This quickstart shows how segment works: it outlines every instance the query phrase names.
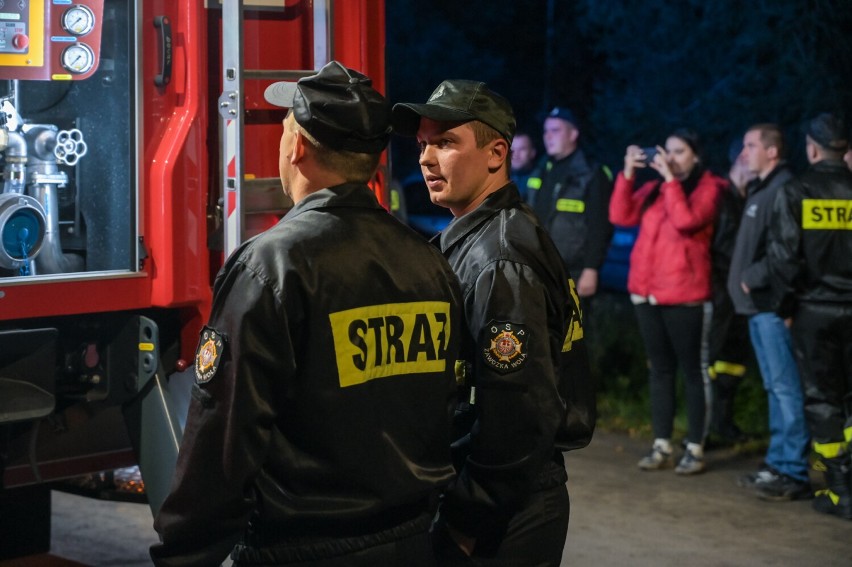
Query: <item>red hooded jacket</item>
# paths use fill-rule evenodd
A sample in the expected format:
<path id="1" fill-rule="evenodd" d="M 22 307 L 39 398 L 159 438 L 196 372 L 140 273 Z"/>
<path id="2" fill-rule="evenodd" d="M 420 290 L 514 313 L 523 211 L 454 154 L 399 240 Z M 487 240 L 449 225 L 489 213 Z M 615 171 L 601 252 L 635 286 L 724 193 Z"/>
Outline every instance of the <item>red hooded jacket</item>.
<path id="1" fill-rule="evenodd" d="M 618 174 L 610 203 L 609 214 L 610 221 L 621 226 L 640 226 L 638 236 L 631 255 L 627 286 L 630 293 L 652 298 L 659 305 L 671 305 L 703 301 L 711 299 L 711 264 L 710 249 L 714 222 L 722 190 L 727 182 L 706 170 L 698 180 L 696 188 L 687 196 L 678 180 L 662 183 L 658 180 L 646 182 L 637 191 L 633 191 L 634 180 L 625 179 L 623 172 Z M 661 194 L 646 208 L 642 207 L 650 193 L 659 185 Z"/>

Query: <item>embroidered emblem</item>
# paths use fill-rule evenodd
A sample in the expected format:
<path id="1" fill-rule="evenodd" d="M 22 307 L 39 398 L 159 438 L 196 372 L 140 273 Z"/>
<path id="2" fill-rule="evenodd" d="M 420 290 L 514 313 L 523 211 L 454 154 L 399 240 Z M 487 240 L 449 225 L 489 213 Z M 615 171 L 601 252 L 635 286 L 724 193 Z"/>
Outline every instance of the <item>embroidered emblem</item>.
<path id="1" fill-rule="evenodd" d="M 199 384 L 209 382 L 213 377 L 218 369 L 224 349 L 224 341 L 220 334 L 210 328 L 205 326 L 202 331 L 196 356 L 195 368 L 196 380 Z"/>
<path id="2" fill-rule="evenodd" d="M 528 357 L 530 334 L 525 326 L 509 322 L 498 322 L 492 321 L 488 326 L 484 334 L 482 348 L 483 359 L 486 365 L 502 373 L 516 371 L 523 367 Z"/>
<path id="3" fill-rule="evenodd" d="M 427 102 L 430 102 L 436 99 L 438 99 L 445 95 L 445 88 L 443 84 L 442 84 L 434 91 Z"/>

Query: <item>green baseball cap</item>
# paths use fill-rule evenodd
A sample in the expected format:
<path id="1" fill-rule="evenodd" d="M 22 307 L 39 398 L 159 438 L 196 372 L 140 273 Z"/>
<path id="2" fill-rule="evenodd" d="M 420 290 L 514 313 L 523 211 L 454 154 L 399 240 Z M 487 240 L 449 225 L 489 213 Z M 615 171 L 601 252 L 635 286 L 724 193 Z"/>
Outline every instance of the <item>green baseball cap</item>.
<path id="1" fill-rule="evenodd" d="M 516 128 L 516 122 L 511 105 L 504 97 L 489 89 L 485 83 L 471 80 L 444 80 L 433 92 L 425 104 L 399 103 L 392 108 L 392 124 L 395 132 L 407 136 L 415 136 L 422 116 L 440 122 L 466 122 L 478 120 L 493 128 L 511 144 Z"/>

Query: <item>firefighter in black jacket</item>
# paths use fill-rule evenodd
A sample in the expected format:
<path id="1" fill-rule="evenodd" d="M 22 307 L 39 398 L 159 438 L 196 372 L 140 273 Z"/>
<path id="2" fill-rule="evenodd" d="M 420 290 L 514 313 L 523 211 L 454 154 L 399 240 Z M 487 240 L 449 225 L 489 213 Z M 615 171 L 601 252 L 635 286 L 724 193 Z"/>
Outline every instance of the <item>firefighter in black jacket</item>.
<path id="1" fill-rule="evenodd" d="M 432 202 L 450 209 L 455 218 L 440 236 L 439 245 L 461 282 L 467 333 L 457 374 L 462 385 L 455 423 L 454 461 L 460 476 L 443 500 L 433 536 L 440 565 L 470 564 L 466 555 L 475 556 L 477 565 L 559 565 L 567 534 L 569 505 L 562 451 L 584 447 L 590 440 L 595 421 L 594 388 L 591 384 L 576 295 L 554 244 L 528 207 L 522 204 L 517 188 L 509 179 L 508 152 L 516 124 L 509 102 L 480 82 L 451 79 L 440 84 L 425 104 L 395 104 L 393 116 L 395 130 L 404 135 L 416 135 L 420 150 L 420 164 Z"/>
<path id="2" fill-rule="evenodd" d="M 460 287 L 441 254 L 385 211 L 367 186 L 390 135 L 390 107 L 366 77 L 333 61 L 314 76 L 270 86 L 264 95 L 270 103 L 291 109 L 284 121 L 279 164 L 284 189 L 296 205 L 277 225 L 236 249 L 216 279 L 211 319 L 203 329 L 195 363 L 196 381 L 173 486 L 155 522 L 163 542 L 150 550 L 156 565 L 218 565 L 230 551 L 236 565 L 306 564 L 329 566 L 434 566 L 428 533 L 439 493 L 454 477 L 449 446 L 455 395 L 454 367 L 461 338 Z"/>
<path id="3" fill-rule="evenodd" d="M 612 176 L 609 170 L 592 161 L 579 146 L 580 131 L 573 113 L 565 107 L 555 107 L 544 121 L 544 144 L 548 157 L 529 178 L 527 184 L 527 200 L 551 236 L 571 277 L 576 280 L 578 293 L 581 298 L 590 298 L 597 292 L 599 285 L 599 271 L 605 259 L 613 229 L 608 217 L 609 202 L 612 191 Z M 583 299 L 584 308 L 589 304 Z"/>
<path id="4" fill-rule="evenodd" d="M 807 171 L 784 186 L 775 201 L 767 251 L 775 298 L 781 317 L 792 317 L 792 334 L 805 394 L 805 415 L 812 436 L 814 449 L 825 466 L 826 490 L 818 491 L 812 505 L 818 511 L 852 519 L 852 473 L 850 463 L 850 441 L 852 437 L 852 175 L 842 159 L 848 145 L 847 131 L 843 121 L 830 114 L 821 114 L 808 123 L 806 142 L 807 157 L 811 165 Z"/>

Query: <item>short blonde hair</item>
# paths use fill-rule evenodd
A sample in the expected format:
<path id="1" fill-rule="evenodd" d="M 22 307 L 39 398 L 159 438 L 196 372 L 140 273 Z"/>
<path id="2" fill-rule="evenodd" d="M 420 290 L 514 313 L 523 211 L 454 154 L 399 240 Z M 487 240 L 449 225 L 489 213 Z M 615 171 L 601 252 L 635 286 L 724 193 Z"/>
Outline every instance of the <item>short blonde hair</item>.
<path id="1" fill-rule="evenodd" d="M 296 121 L 291 109 L 287 116 L 287 126 L 290 132 L 301 134 L 315 150 L 315 157 L 318 164 L 326 169 L 344 177 L 347 182 L 358 182 L 365 183 L 369 182 L 377 170 L 381 155 L 380 153 L 371 154 L 332 149 L 320 142 Z"/>

